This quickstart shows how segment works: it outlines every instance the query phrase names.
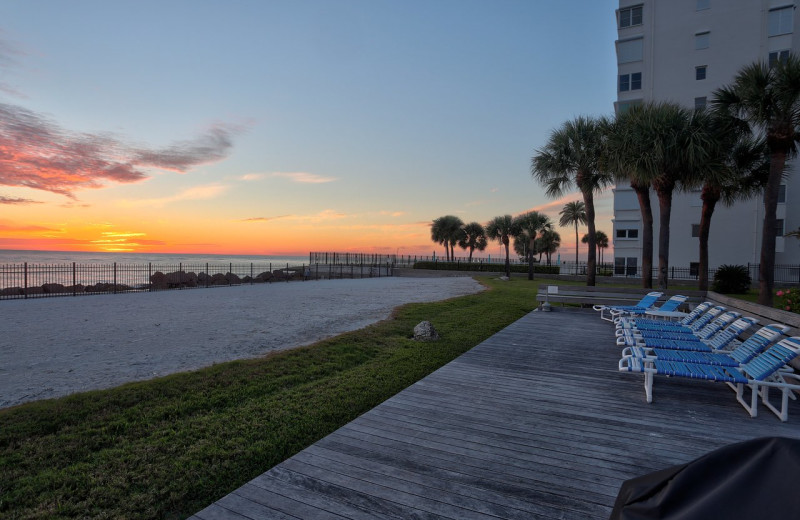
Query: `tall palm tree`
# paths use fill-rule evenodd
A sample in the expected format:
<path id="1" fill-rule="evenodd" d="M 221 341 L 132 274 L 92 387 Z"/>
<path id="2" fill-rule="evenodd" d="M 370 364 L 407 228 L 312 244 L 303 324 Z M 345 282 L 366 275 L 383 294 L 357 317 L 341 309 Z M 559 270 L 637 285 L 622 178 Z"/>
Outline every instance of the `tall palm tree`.
<path id="1" fill-rule="evenodd" d="M 763 134 L 766 138 L 770 161 L 769 173 L 763 195 L 765 213 L 762 231 L 758 303 L 772 307 L 773 299 L 776 231 L 776 214 L 780 185 L 787 159 L 796 155 L 800 120 L 800 58 L 792 53 L 785 61 L 780 61 L 770 68 L 767 63 L 757 62 L 742 68 L 730 85 L 715 91 L 712 106 L 720 113 L 748 123 L 755 130 Z"/>
<path id="2" fill-rule="evenodd" d="M 628 182 L 636 194 L 642 220 L 642 250 L 641 254 L 642 288 L 653 288 L 652 268 L 653 262 L 653 225 L 654 221 L 650 196 L 651 182 L 649 176 L 640 170 L 636 160 L 638 132 L 638 128 L 641 124 L 642 114 L 640 110 L 629 109 L 618 113 L 614 121 L 609 121 L 606 126 L 607 138 L 605 142 L 606 147 L 601 155 L 601 159 L 604 164 L 604 168 L 615 172 L 615 179 L 618 183 Z"/>
<path id="3" fill-rule="evenodd" d="M 545 186 L 547 194 L 552 197 L 562 196 L 572 189 L 577 188 L 582 194 L 586 217 L 585 222 L 588 228 L 589 242 L 589 251 L 587 259 L 587 286 L 595 286 L 596 257 L 595 250 L 596 242 L 594 194 L 611 185 L 613 177 L 602 167 L 601 156 L 604 146 L 606 121 L 587 117 L 580 116 L 565 123 L 552 133 L 544 148 L 532 158 L 531 169 L 532 176 Z"/>
<path id="4" fill-rule="evenodd" d="M 580 201 L 574 201 L 566 204 L 559 213 L 560 217 L 559 221 L 559 225 L 563 227 L 574 225 L 575 231 L 575 239 L 576 249 L 575 258 L 576 268 L 577 270 L 579 241 L 578 236 L 578 224 L 587 224 L 587 217 L 584 202 Z"/>
<path id="5" fill-rule="evenodd" d="M 550 227 L 543 230 L 536 242 L 536 250 L 540 253 L 540 257 L 543 252 L 547 258 L 547 265 L 551 266 L 551 256 L 557 251 L 561 244 L 561 238 L 559 233 Z"/>
<path id="6" fill-rule="evenodd" d="M 544 229 L 549 223 L 549 218 L 545 215 L 536 211 L 531 211 L 524 214 L 517 216 L 514 221 L 519 233 L 518 238 L 522 240 L 527 240 L 528 244 L 526 251 L 526 259 L 528 263 L 528 280 L 534 280 L 534 269 L 535 243 L 538 233 Z"/>
<path id="7" fill-rule="evenodd" d="M 713 117 L 708 120 L 714 141 L 713 156 L 705 173 L 697 182 L 702 183 L 701 192 L 702 205 L 699 234 L 698 290 L 708 290 L 709 284 L 709 243 L 711 220 L 717 204 L 721 201 L 727 206 L 732 205 L 735 201 L 750 198 L 762 192 L 767 180 L 769 170 L 768 151 L 764 139 L 755 139 L 743 132 L 741 126 L 734 124 L 719 117 Z"/>
<path id="8" fill-rule="evenodd" d="M 461 237 L 463 222 L 460 218 L 452 215 L 447 215 L 437 218 L 432 222 L 431 231 L 432 240 L 437 243 L 444 245 L 446 253 L 446 261 L 454 261 L 454 246 Z"/>
<path id="9" fill-rule="evenodd" d="M 462 228 L 463 234 L 458 244 L 462 249 L 469 249 L 469 261 L 471 264 L 474 250 L 482 251 L 486 249 L 488 242 L 485 229 L 479 222 L 472 222 L 467 224 Z"/>
<path id="10" fill-rule="evenodd" d="M 633 140 L 628 145 L 630 154 L 624 159 L 625 165 L 624 172 L 635 172 L 635 178 L 650 182 L 657 196 L 659 204 L 659 273 L 658 280 L 659 288 L 666 289 L 668 285 L 671 211 L 673 190 L 683 187 L 682 183 L 691 183 L 692 178 L 700 175 L 708 167 L 713 142 L 703 113 L 690 111 L 673 102 L 651 102 L 630 108 L 625 115 L 630 114 L 634 132 L 628 136 Z"/>
<path id="11" fill-rule="evenodd" d="M 603 262 L 602 253 L 602 249 L 609 247 L 609 240 L 607 235 L 601 230 L 596 230 L 596 243 L 598 256 L 601 266 Z M 588 244 L 588 233 L 581 236 L 581 243 Z"/>
<path id="12" fill-rule="evenodd" d="M 493 218 L 486 226 L 486 231 L 488 239 L 496 240 L 505 247 L 505 265 L 506 277 L 510 278 L 510 268 L 509 249 L 510 237 L 516 236 L 518 232 L 513 219 L 511 215 L 506 215 Z"/>

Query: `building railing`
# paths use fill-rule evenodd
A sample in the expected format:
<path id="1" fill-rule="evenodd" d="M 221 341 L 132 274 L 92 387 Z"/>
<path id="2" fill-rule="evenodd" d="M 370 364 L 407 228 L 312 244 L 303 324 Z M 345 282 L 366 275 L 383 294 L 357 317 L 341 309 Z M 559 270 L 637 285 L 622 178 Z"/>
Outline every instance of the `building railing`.
<path id="1" fill-rule="evenodd" d="M 800 265 L 775 265 L 774 270 L 774 282 L 784 284 L 800 284 Z M 669 278 L 676 280 L 697 280 L 699 277 L 699 271 L 695 266 L 689 267 L 669 267 Z M 640 267 L 622 266 L 617 266 L 611 265 L 614 276 L 639 278 L 643 275 Z M 746 267 L 750 274 L 753 284 L 758 282 L 760 274 L 760 264 L 747 263 Z M 577 269 L 574 263 L 569 266 L 562 266 L 562 274 L 572 274 L 577 270 L 579 274 L 585 274 L 585 264 L 578 264 Z M 710 281 L 714 279 L 716 269 L 708 269 L 708 278 Z M 659 270 L 656 265 L 652 270 L 652 275 L 654 279 L 658 277 Z M 569 273 L 570 269 L 573 273 Z"/>
<path id="2" fill-rule="evenodd" d="M 0 300 L 64 296 L 71 296 L 200 288 L 266 283 L 326 279 L 382 277 L 393 275 L 391 264 L 305 264 L 297 265 L 270 263 L 226 264 L 194 263 L 160 264 L 123 264 L 119 263 L 105 264 L 41 264 L 24 263 L 0 265 Z"/>

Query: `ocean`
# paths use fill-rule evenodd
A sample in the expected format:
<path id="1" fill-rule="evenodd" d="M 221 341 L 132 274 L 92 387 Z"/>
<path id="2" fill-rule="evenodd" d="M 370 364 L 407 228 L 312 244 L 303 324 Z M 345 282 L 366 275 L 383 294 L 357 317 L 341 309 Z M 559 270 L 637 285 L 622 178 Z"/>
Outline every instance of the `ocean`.
<path id="1" fill-rule="evenodd" d="M 189 254 L 159 253 L 115 253 L 93 252 L 14 250 L 0 250 L 0 265 L 15 264 L 73 264 L 111 264 L 115 263 L 124 264 L 168 264 L 172 265 L 181 263 L 192 264 L 244 264 L 255 263 L 260 265 L 272 263 L 278 266 L 287 263 L 291 266 L 309 264 L 309 256 L 275 256 L 243 255 Z"/>

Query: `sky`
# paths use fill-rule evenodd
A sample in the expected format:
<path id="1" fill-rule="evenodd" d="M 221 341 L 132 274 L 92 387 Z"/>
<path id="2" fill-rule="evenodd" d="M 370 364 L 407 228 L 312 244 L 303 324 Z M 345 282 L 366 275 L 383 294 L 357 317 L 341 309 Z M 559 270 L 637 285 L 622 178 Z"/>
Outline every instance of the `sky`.
<path id="1" fill-rule="evenodd" d="M 271 255 L 331 251 L 431 255 L 444 253 L 430 238 L 430 221 L 447 213 L 484 224 L 496 216 L 540 210 L 556 220 L 565 202 L 581 199 L 577 192 L 552 200 L 530 174 L 530 160 L 555 128 L 578 115 L 611 115 L 616 94 L 615 0 L 497 0 L 185 0 L 75 0 L 10 0 L 0 3 L 0 249 Z M 597 226 L 611 237 L 612 195 L 609 190 L 597 198 Z M 560 228 L 563 255 L 574 255 L 574 228 Z M 500 254 L 500 246 L 493 243 L 485 253 Z"/>

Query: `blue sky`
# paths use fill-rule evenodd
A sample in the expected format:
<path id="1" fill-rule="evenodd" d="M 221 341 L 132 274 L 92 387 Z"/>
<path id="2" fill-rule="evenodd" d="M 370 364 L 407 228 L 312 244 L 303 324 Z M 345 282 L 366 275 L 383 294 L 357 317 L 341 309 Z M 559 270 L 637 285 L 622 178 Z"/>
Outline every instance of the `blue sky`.
<path id="1" fill-rule="evenodd" d="M 542 208 L 555 217 L 563 201 L 553 204 L 529 175 L 530 158 L 554 128 L 576 115 L 611 115 L 616 85 L 614 0 L 563 2 L 553 0 L 439 1 L 29 1 L 0 3 L 0 100 L 9 114 L 37 130 L 70 144 L 58 149 L 84 150 L 87 142 L 103 165 L 117 161 L 126 168 L 94 174 L 91 168 L 35 179 L 0 171 L 0 247 L 56 249 L 97 247 L 93 232 L 140 237 L 121 244 L 119 250 L 168 252 L 299 253 L 322 249 L 431 253 L 428 222 L 446 213 L 482 223 L 497 215 Z M 611 203 L 608 195 L 600 200 L 598 227 L 610 233 Z M 561 230 L 568 246 L 569 230 Z"/>

